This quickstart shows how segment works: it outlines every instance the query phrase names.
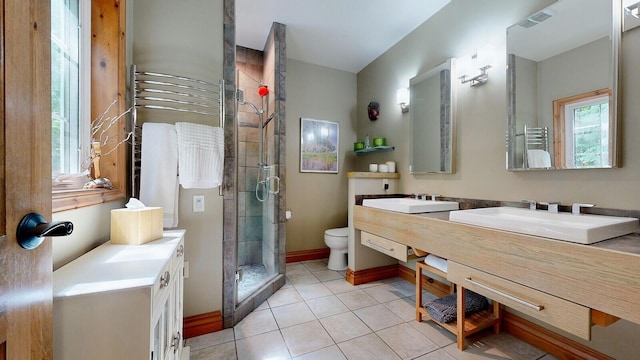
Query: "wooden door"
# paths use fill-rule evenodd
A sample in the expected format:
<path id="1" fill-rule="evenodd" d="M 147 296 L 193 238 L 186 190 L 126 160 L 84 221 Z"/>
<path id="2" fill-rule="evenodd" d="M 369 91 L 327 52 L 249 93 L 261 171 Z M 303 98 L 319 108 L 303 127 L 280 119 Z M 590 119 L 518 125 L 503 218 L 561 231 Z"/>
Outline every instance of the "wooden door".
<path id="1" fill-rule="evenodd" d="M 16 237 L 17 226 L 22 217 L 30 212 L 38 212 L 51 221 L 51 120 L 50 55 L 50 0 L 0 0 L 0 192 L 0 359 L 52 359 L 52 268 L 51 241 L 47 240 L 35 250 L 24 250 L 17 244 Z"/>

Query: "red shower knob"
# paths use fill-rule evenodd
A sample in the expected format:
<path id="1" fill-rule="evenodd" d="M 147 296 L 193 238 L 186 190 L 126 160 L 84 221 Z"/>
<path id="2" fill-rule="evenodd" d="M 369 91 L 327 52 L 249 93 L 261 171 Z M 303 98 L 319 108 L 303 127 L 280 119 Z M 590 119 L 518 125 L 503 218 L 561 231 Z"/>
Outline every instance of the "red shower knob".
<path id="1" fill-rule="evenodd" d="M 260 86 L 258 89 L 258 94 L 262 97 L 263 97 L 269 94 L 269 90 L 267 86 Z"/>

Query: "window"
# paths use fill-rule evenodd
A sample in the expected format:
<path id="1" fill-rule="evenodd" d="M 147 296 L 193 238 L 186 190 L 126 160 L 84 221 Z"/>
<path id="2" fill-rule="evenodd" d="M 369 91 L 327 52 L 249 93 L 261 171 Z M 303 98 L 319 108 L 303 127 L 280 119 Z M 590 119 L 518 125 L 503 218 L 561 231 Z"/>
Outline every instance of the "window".
<path id="1" fill-rule="evenodd" d="M 90 4 L 76 0 L 51 0 L 51 63 L 52 103 L 52 171 L 54 175 L 63 173 L 68 174 L 79 173 L 86 170 L 88 165 L 88 148 L 90 120 L 90 107 L 85 105 L 90 104 L 90 39 Z"/>
<path id="2" fill-rule="evenodd" d="M 611 150 L 613 146 L 610 113 L 611 90 L 603 89 L 553 101 L 556 167 L 561 168 L 599 168 L 612 166 Z"/>
<path id="3" fill-rule="evenodd" d="M 116 105 L 110 109 L 116 115 L 125 112 L 126 108 L 126 0 L 51 0 L 51 49 L 52 81 L 52 173 L 79 173 L 91 166 L 90 149 L 92 119 L 98 118 L 116 98 Z M 52 190 L 52 212 L 58 212 L 113 201 L 119 201 L 125 198 L 127 186 L 127 147 L 121 146 L 107 155 L 103 149 L 99 168 L 101 177 L 108 178 L 115 188 L 86 190 L 79 188 L 73 189 L 63 186 Z M 125 132 L 127 116 L 110 123 L 111 128 L 100 127 L 99 133 L 111 139 Z"/>
<path id="4" fill-rule="evenodd" d="M 568 104 L 565 107 L 565 126 L 568 135 L 566 141 L 567 166 L 578 168 L 606 167 L 608 164 L 609 150 L 608 152 L 609 140 L 609 97 L 607 95 Z"/>

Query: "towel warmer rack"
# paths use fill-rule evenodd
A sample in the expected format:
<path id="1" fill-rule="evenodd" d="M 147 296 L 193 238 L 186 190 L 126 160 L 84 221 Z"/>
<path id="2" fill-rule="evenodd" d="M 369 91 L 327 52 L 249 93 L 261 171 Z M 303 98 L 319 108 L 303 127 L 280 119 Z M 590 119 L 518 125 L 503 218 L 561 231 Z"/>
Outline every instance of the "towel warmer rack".
<path id="1" fill-rule="evenodd" d="M 224 80 L 215 83 L 188 77 L 157 72 L 139 71 L 134 63 L 130 70 L 130 83 L 131 119 L 130 129 L 132 146 L 131 155 L 131 197 L 138 197 L 141 160 L 141 143 L 142 128 L 138 121 L 138 109 L 145 109 L 189 113 L 217 117 L 219 126 L 224 128 Z"/>
<path id="2" fill-rule="evenodd" d="M 538 149 L 543 150 L 549 152 L 548 133 L 548 127 L 528 127 L 525 123 L 524 128 L 524 144 L 525 150 L 523 154 L 523 163 L 525 169 L 529 168 L 527 151 L 534 149 Z"/>

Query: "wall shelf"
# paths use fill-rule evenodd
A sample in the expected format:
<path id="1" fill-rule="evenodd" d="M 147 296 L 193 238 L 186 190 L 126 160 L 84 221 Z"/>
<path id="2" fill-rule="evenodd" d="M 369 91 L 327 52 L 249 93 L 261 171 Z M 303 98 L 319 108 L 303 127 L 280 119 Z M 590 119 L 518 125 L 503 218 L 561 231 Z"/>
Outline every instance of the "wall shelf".
<path id="1" fill-rule="evenodd" d="M 354 152 L 357 156 L 378 152 L 383 152 L 394 151 L 395 147 L 391 146 L 375 146 L 377 147 L 372 147 L 354 151 Z"/>

